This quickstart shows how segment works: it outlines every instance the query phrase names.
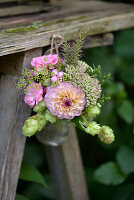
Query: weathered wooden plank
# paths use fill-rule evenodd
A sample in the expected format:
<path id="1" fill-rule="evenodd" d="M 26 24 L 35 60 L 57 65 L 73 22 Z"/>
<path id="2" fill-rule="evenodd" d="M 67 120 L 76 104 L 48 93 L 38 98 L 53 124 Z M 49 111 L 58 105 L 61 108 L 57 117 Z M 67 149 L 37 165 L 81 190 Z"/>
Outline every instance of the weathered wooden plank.
<path id="1" fill-rule="evenodd" d="M 0 0 L 0 4 L 3 3 L 10 3 L 19 2 L 17 3 L 26 2 L 32 2 L 33 1 L 33 2 L 37 1 L 35 2 L 39 1 L 43 1 L 44 0 Z"/>
<path id="2" fill-rule="evenodd" d="M 69 132 L 69 136 L 66 142 L 60 146 L 56 147 L 52 147 L 48 146 L 45 147 L 46 153 L 54 184 L 55 187 L 56 197 L 57 200 L 87 200 L 89 199 L 86 186 L 85 180 L 82 163 L 81 160 L 80 152 L 76 135 L 75 127 L 71 127 L 70 131 Z"/>
<path id="3" fill-rule="evenodd" d="M 16 86 L 17 78 L 9 75 L 2 75 L 0 81 L 0 94 L 1 98 L 0 111 L 0 163 L 0 200 L 14 200 L 18 179 L 24 148 L 25 142 L 25 138 L 21 134 L 22 127 L 25 119 L 30 115 L 31 111 L 28 106 L 24 103 L 24 95 L 23 93 L 16 90 Z M 40 48 L 38 49 L 34 49 L 23 53 L 23 61 L 21 56 L 20 62 L 21 68 L 27 67 L 30 65 L 30 61 L 34 56 L 41 55 L 41 50 Z M 13 61 L 16 62 L 16 60 Z M 5 58 L 6 60 L 6 55 Z"/>
<path id="4" fill-rule="evenodd" d="M 0 58 L 0 72 L 1 72 L 15 76 L 18 76 L 18 78 L 21 74 L 22 70 L 20 62 L 20 60 L 23 60 L 23 52 L 20 53 L 11 55 L 7 55 L 5 61 L 5 56 L 1 57 Z M 87 37 L 85 41 L 85 44 L 84 48 L 89 48 L 102 46 L 111 45 L 113 44 L 113 38 L 114 38 L 112 33 L 106 33 L 106 34 L 91 36 Z M 18 58 L 19 56 L 19 60 Z"/>
<path id="5" fill-rule="evenodd" d="M 52 6 L 43 4 L 39 3 L 41 4 L 29 5 L 20 5 L 8 7 L 2 8 L 0 8 L 0 17 L 3 17 L 17 15 L 21 15 L 33 13 L 37 13 L 42 11 L 46 11 L 50 10 L 51 7 Z"/>
<path id="6" fill-rule="evenodd" d="M 63 35 L 67 33 L 71 34 L 70 35 L 70 39 L 74 39 L 74 38 L 80 30 L 82 31 L 86 31 L 88 36 L 89 35 L 93 35 L 103 33 L 120 30 L 121 29 L 132 27 L 134 26 L 134 6 L 130 6 L 122 5 L 122 9 L 120 11 L 120 5 L 116 4 L 115 9 L 110 9 L 110 5 L 108 9 L 99 11 L 91 12 L 90 14 L 90 7 L 89 10 L 89 14 L 85 16 L 82 15 L 78 16 L 70 17 L 60 20 L 55 21 L 51 21 L 47 23 L 39 24 L 39 26 L 35 27 L 34 28 L 29 26 L 27 27 L 23 27 L 22 29 L 16 28 L 11 30 L 1 31 L 0 34 L 0 56 L 17 52 L 19 52 L 27 50 L 34 48 L 50 45 L 51 38 L 53 34 L 59 34 Z M 100 1 L 99 4 L 100 6 Z"/>
<path id="7" fill-rule="evenodd" d="M 41 13 L 30 15 L 19 16 L 2 18 L 0 20 L 0 29 L 5 27 L 6 28 L 16 26 L 26 25 L 33 22 L 42 20 L 40 21 L 44 22 L 50 20 L 62 18 L 64 18 L 68 16 L 72 16 L 82 14 L 80 15 L 86 14 L 90 14 L 93 18 L 93 14 L 94 15 L 98 14 L 94 12 L 105 12 L 107 9 L 110 13 L 113 9 L 116 14 L 121 12 L 127 12 L 130 8 L 131 10 L 131 5 L 127 4 L 120 4 L 122 3 L 115 4 L 99 1 L 93 2 L 95 1 L 77 1 L 77 4 L 74 3 L 75 1 L 70 4 L 71 6 L 67 7 L 69 6 L 61 7 L 57 6 L 51 10 L 47 13 Z"/>
<path id="8" fill-rule="evenodd" d="M 114 35 L 111 33 L 107 33 L 103 34 L 97 35 L 87 37 L 85 41 L 85 45 L 84 48 L 90 48 L 104 46 L 112 45 L 114 42 Z"/>
<path id="9" fill-rule="evenodd" d="M 17 0 L 1 0 L 0 3 L 6 3 L 13 2 L 17 2 Z"/>

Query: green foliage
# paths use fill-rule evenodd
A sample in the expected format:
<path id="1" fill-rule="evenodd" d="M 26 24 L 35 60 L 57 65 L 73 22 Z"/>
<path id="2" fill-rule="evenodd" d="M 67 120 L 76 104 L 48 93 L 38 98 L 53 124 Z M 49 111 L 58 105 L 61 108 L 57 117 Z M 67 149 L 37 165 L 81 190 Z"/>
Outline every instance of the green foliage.
<path id="1" fill-rule="evenodd" d="M 116 156 L 117 161 L 120 166 L 120 167 L 124 173 L 128 174 L 134 172 L 134 148 L 126 146 L 121 146 Z"/>
<path id="2" fill-rule="evenodd" d="M 21 195 L 17 194 L 16 195 L 15 200 L 29 200 L 29 199 Z"/>
<path id="3" fill-rule="evenodd" d="M 49 110 L 47 109 L 46 108 L 45 115 L 46 120 L 50 122 L 51 123 L 55 123 L 57 121 L 57 117 L 51 114 Z"/>
<path id="4" fill-rule="evenodd" d="M 69 38 L 68 39 L 66 35 L 64 39 L 63 49 L 64 53 L 63 52 L 64 60 L 65 60 L 67 64 L 72 65 L 78 64 L 77 63 L 78 61 L 81 56 L 83 45 L 84 45 L 85 33 L 80 32 L 78 36 L 72 44 L 70 43 L 72 42 L 68 42 Z"/>
<path id="5" fill-rule="evenodd" d="M 26 181 L 30 181 L 32 182 L 39 183 L 46 187 L 47 186 L 43 177 L 39 171 L 33 166 L 27 163 L 24 163 L 23 161 L 22 165 L 19 178 Z"/>
<path id="6" fill-rule="evenodd" d="M 106 163 L 100 166 L 94 173 L 94 180 L 95 180 L 101 183 L 108 185 L 116 185 L 121 183 L 126 179 L 126 175 L 122 172 L 117 164 L 113 162 L 109 162 L 107 163 Z"/>
<path id="7" fill-rule="evenodd" d="M 130 124 L 131 122 L 132 124 L 134 113 L 134 109 L 132 104 L 131 101 L 127 100 L 124 100 L 123 102 L 118 109 L 118 113 L 122 119 L 126 121 L 126 122 Z"/>

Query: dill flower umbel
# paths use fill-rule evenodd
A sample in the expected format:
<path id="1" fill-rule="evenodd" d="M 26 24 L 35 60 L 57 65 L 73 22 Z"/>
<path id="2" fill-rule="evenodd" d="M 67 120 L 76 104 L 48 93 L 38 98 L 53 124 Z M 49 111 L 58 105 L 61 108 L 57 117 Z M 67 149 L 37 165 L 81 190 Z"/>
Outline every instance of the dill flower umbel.
<path id="1" fill-rule="evenodd" d="M 79 116 L 84 108 L 86 104 L 86 95 L 82 88 L 81 87 L 77 87 L 73 84 L 69 82 L 62 82 L 56 87 L 48 87 L 47 90 L 45 97 L 46 105 L 49 110 L 50 110 L 51 114 L 55 115 L 60 119 L 64 118 L 69 119 L 73 119 L 75 116 Z"/>

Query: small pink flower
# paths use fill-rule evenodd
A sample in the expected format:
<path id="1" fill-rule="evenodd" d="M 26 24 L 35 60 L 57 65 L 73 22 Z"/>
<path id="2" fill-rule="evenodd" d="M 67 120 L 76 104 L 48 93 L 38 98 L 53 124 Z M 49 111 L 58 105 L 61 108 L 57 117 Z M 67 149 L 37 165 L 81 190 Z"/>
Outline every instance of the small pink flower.
<path id="1" fill-rule="evenodd" d="M 52 78 L 51 76 L 51 81 L 54 82 L 58 80 L 57 77 L 58 76 L 53 76 Z"/>
<path id="2" fill-rule="evenodd" d="M 53 72 L 51 73 L 54 73 L 56 76 L 58 73 L 57 69 L 55 69 L 51 71 Z"/>
<path id="3" fill-rule="evenodd" d="M 41 57 L 36 57 L 32 59 L 31 64 L 32 67 L 36 68 L 38 72 L 42 70 L 44 67 L 45 61 L 44 60 L 44 56 L 39 56 Z"/>
<path id="4" fill-rule="evenodd" d="M 59 73 L 58 71 L 57 78 L 61 78 L 63 76 L 64 72 L 62 71 L 60 71 Z"/>
<path id="5" fill-rule="evenodd" d="M 43 89 L 41 83 L 35 83 L 33 81 L 31 86 L 30 84 L 27 88 L 27 92 L 28 90 L 27 94 L 25 94 L 24 100 L 26 104 L 27 104 L 32 108 L 34 107 L 35 103 L 37 104 L 43 99 L 42 94 L 43 96 Z"/>

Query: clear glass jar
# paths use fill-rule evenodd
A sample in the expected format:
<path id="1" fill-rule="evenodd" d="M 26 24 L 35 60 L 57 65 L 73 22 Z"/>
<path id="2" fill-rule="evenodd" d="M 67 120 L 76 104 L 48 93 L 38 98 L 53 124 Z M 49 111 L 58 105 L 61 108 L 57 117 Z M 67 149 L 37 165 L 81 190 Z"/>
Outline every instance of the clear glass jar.
<path id="1" fill-rule="evenodd" d="M 36 134 L 37 139 L 43 144 L 53 146 L 58 146 L 66 141 L 68 135 L 70 124 L 69 124 L 64 121 L 60 121 L 62 122 L 60 124 L 56 123 L 48 123 L 41 132 L 40 132 Z"/>

